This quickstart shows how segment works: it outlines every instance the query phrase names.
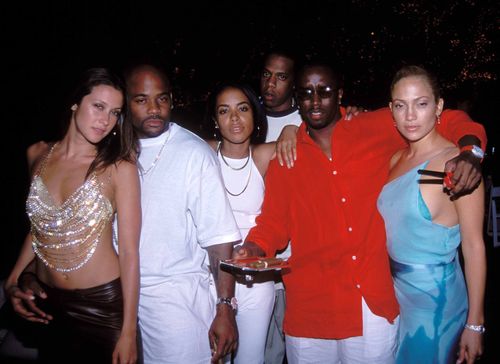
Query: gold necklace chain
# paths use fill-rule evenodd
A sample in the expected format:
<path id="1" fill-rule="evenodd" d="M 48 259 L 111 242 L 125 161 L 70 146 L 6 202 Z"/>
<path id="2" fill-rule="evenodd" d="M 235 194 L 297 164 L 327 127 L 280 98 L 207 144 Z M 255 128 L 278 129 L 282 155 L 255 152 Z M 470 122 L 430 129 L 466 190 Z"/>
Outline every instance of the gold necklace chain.
<path id="1" fill-rule="evenodd" d="M 141 172 L 141 176 L 144 176 L 152 170 L 156 165 L 161 156 L 163 150 L 165 146 L 166 145 L 170 135 L 170 130 L 169 130 L 165 133 L 168 133 L 165 138 L 165 140 L 162 145 L 160 149 L 155 158 L 150 166 L 147 170 Z"/>

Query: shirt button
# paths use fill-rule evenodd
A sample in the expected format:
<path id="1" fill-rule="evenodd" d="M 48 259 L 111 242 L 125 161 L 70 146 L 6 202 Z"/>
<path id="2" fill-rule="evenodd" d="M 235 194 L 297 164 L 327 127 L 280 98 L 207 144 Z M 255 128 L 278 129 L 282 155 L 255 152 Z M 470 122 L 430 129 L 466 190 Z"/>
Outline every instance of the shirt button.
<path id="1" fill-rule="evenodd" d="M 357 284 L 356 286 L 359 290 L 361 286 L 360 285 L 360 284 Z"/>
<path id="2" fill-rule="evenodd" d="M 352 260 L 356 260 L 357 258 L 357 256 L 353 255 L 352 258 Z"/>
<path id="3" fill-rule="evenodd" d="M 348 227 L 348 231 L 351 232 L 352 232 L 353 228 L 352 230 L 352 227 Z"/>
<path id="4" fill-rule="evenodd" d="M 344 204 L 346 201 L 346 199 L 345 198 L 341 198 L 341 200 Z"/>
<path id="5" fill-rule="evenodd" d="M 337 175 L 337 171 L 335 169 L 332 173 L 333 175 Z"/>

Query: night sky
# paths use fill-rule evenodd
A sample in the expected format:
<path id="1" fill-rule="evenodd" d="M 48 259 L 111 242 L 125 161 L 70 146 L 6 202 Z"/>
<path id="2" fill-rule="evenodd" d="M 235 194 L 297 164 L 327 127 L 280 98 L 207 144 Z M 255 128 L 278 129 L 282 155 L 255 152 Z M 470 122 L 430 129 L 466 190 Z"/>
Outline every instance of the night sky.
<path id="1" fill-rule="evenodd" d="M 374 108 L 387 105 L 388 86 L 392 73 L 404 62 L 420 63 L 435 71 L 440 78 L 450 107 L 464 94 L 474 102 L 471 115 L 487 127 L 491 145 L 498 145 L 498 127 L 494 126 L 493 107 L 500 104 L 498 81 L 498 49 L 500 9 L 497 0 L 437 1 L 433 0 L 403 1 L 360 0 L 342 1 L 298 1 L 299 5 L 291 6 L 289 1 L 207 1 L 200 3 L 184 0 L 179 5 L 171 1 L 124 1 L 70 1 L 4 2 L 1 6 L 0 38 L 2 42 L 3 82 L 3 123 L 6 127 L 2 150 L 8 165 L 3 174 L 8 190 L 2 197 L 2 222 L 6 264 L 1 264 L 2 277 L 8 271 L 25 231 L 24 202 L 28 182 L 24 154 L 27 147 L 36 140 L 53 138 L 57 127 L 66 89 L 75 76 L 86 67 L 103 65 L 119 69 L 129 58 L 144 54 L 151 54 L 163 61 L 174 81 L 177 103 L 200 105 L 200 101 L 218 80 L 231 79 L 247 81 L 254 85 L 262 55 L 270 46 L 293 47 L 297 53 L 310 56 L 327 54 L 345 74 L 346 82 L 344 103 Z"/>
<path id="2" fill-rule="evenodd" d="M 469 114 L 485 126 L 489 137 L 488 155 L 483 168 L 498 173 L 500 162 L 492 168 L 491 148 L 496 147 L 496 162 L 500 152 L 498 111 L 494 110 L 500 103 L 499 71 L 500 7 L 498 0 L 349 0 L 293 0 L 300 5 L 291 6 L 291 0 L 219 1 L 155 0 L 87 1 L 83 0 L 51 1 L 3 0 L 0 6 L 0 41 L 3 70 L 1 74 L 3 139 L 0 145 L 4 162 L 1 219 L 0 280 L 11 270 L 28 227 L 24 207 L 29 181 L 25 159 L 26 147 L 40 139 L 51 140 L 57 131 L 68 87 L 79 72 L 88 67 L 103 66 L 119 69 L 130 59 L 142 55 L 152 55 L 164 63 L 174 82 L 174 98 L 179 106 L 174 109 L 180 116 L 178 121 L 193 130 L 198 127 L 192 116 L 189 122 L 181 117 L 189 110 L 200 110 L 206 93 L 220 80 L 246 81 L 255 86 L 262 54 L 271 46 L 293 47 L 297 53 L 306 56 L 327 55 L 345 75 L 344 103 L 372 108 L 386 106 L 388 99 L 388 85 L 395 70 L 404 63 L 422 64 L 437 74 L 443 87 L 446 107 L 457 107 L 465 100 L 470 101 Z M 493 343 L 489 348 L 492 358 L 499 351 Z M 495 323 L 490 321 L 490 327 L 494 329 Z"/>
<path id="3" fill-rule="evenodd" d="M 184 104 L 200 98 L 220 79 L 241 79 L 254 83 L 262 55 L 269 46 L 293 47 L 300 55 L 326 54 L 346 76 L 345 102 L 375 108 L 386 104 L 388 97 L 388 84 L 393 73 L 404 62 L 420 63 L 434 71 L 440 78 L 449 102 L 464 91 L 471 97 L 492 97 L 498 89 L 498 49 L 500 9 L 497 0 L 436 1 L 432 0 L 404 1 L 358 0 L 344 1 L 322 0 L 298 1 L 299 6 L 291 6 L 289 1 L 211 1 L 197 2 L 185 0 L 178 4 L 172 1 L 123 1 L 39 1 L 29 5 L 22 1 L 3 5 L 1 30 L 4 48 L 3 55 L 9 87 L 21 93 L 31 89 L 29 116 L 23 113 L 23 132 L 29 131 L 30 138 L 48 137 L 59 114 L 63 98 L 70 81 L 84 68 L 99 65 L 119 68 L 129 58 L 149 53 L 163 61 L 174 79 L 177 102 Z M 489 113 L 487 104 L 481 106 L 480 120 Z M 39 119 L 26 125 L 26 117 Z M 20 114 L 14 113 L 13 118 L 20 118 Z"/>

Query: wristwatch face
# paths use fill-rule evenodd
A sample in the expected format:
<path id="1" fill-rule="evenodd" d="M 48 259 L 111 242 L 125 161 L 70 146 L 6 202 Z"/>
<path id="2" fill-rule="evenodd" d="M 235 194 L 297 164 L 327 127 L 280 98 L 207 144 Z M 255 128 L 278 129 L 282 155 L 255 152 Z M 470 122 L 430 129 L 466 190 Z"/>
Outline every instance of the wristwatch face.
<path id="1" fill-rule="evenodd" d="M 233 310 L 235 310 L 236 311 L 238 309 L 238 305 L 236 297 L 229 298 L 225 298 L 219 297 L 217 301 L 217 304 L 226 304 L 231 306 Z"/>
<path id="2" fill-rule="evenodd" d="M 471 152 L 477 157 L 479 158 L 483 158 L 484 157 L 484 153 L 482 149 L 478 146 L 473 144 Z"/>
<path id="3" fill-rule="evenodd" d="M 236 311 L 238 308 L 238 303 L 236 297 L 232 297 L 231 300 L 231 304 L 232 308 Z"/>

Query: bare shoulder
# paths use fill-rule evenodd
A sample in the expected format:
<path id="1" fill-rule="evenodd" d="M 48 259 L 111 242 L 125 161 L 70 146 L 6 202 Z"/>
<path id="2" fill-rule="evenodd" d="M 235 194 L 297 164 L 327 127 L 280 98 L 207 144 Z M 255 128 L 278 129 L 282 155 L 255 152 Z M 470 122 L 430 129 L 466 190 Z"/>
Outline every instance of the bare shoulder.
<path id="1" fill-rule="evenodd" d="M 137 176 L 138 174 L 138 168 L 136 163 L 131 162 L 122 160 L 112 166 L 111 166 L 107 168 L 111 168 L 112 174 L 113 175 L 114 174 L 118 181 L 123 178 L 127 178 Z"/>
<path id="2" fill-rule="evenodd" d="M 450 143 L 450 145 L 444 148 L 442 152 L 436 158 L 437 162 L 440 163 L 444 164 L 451 159 L 454 158 L 460 154 L 460 149 L 456 146 Z"/>
<path id="3" fill-rule="evenodd" d="M 390 169 L 392 169 L 397 163 L 400 159 L 404 151 L 404 150 L 405 149 L 397 151 L 391 158 L 390 163 Z"/>
<path id="4" fill-rule="evenodd" d="M 48 153 L 50 145 L 44 141 L 40 141 L 34 144 L 33 144 L 27 148 L 26 155 L 29 169 L 30 173 L 34 171 L 39 165 L 43 159 L 44 156 Z"/>
<path id="5" fill-rule="evenodd" d="M 256 163 L 263 162 L 268 162 L 272 159 L 274 158 L 276 150 L 276 142 L 272 142 L 268 143 L 264 143 L 252 146 L 252 151 L 254 160 Z"/>
<path id="6" fill-rule="evenodd" d="M 205 140 L 208 145 L 215 151 L 217 150 L 217 147 L 219 143 L 219 141 L 215 139 L 208 139 L 210 140 Z"/>
<path id="7" fill-rule="evenodd" d="M 252 157 L 262 177 L 265 177 L 269 164 L 270 160 L 272 160 L 275 156 L 276 145 L 275 141 L 270 143 L 265 143 L 253 146 L 252 149 Z"/>
<path id="8" fill-rule="evenodd" d="M 445 168 L 445 164 L 450 160 L 458 156 L 460 152 L 458 147 L 450 143 L 450 144 L 444 147 L 441 152 L 438 153 L 435 157 L 430 160 L 428 167 L 429 169 L 442 170 Z"/>

